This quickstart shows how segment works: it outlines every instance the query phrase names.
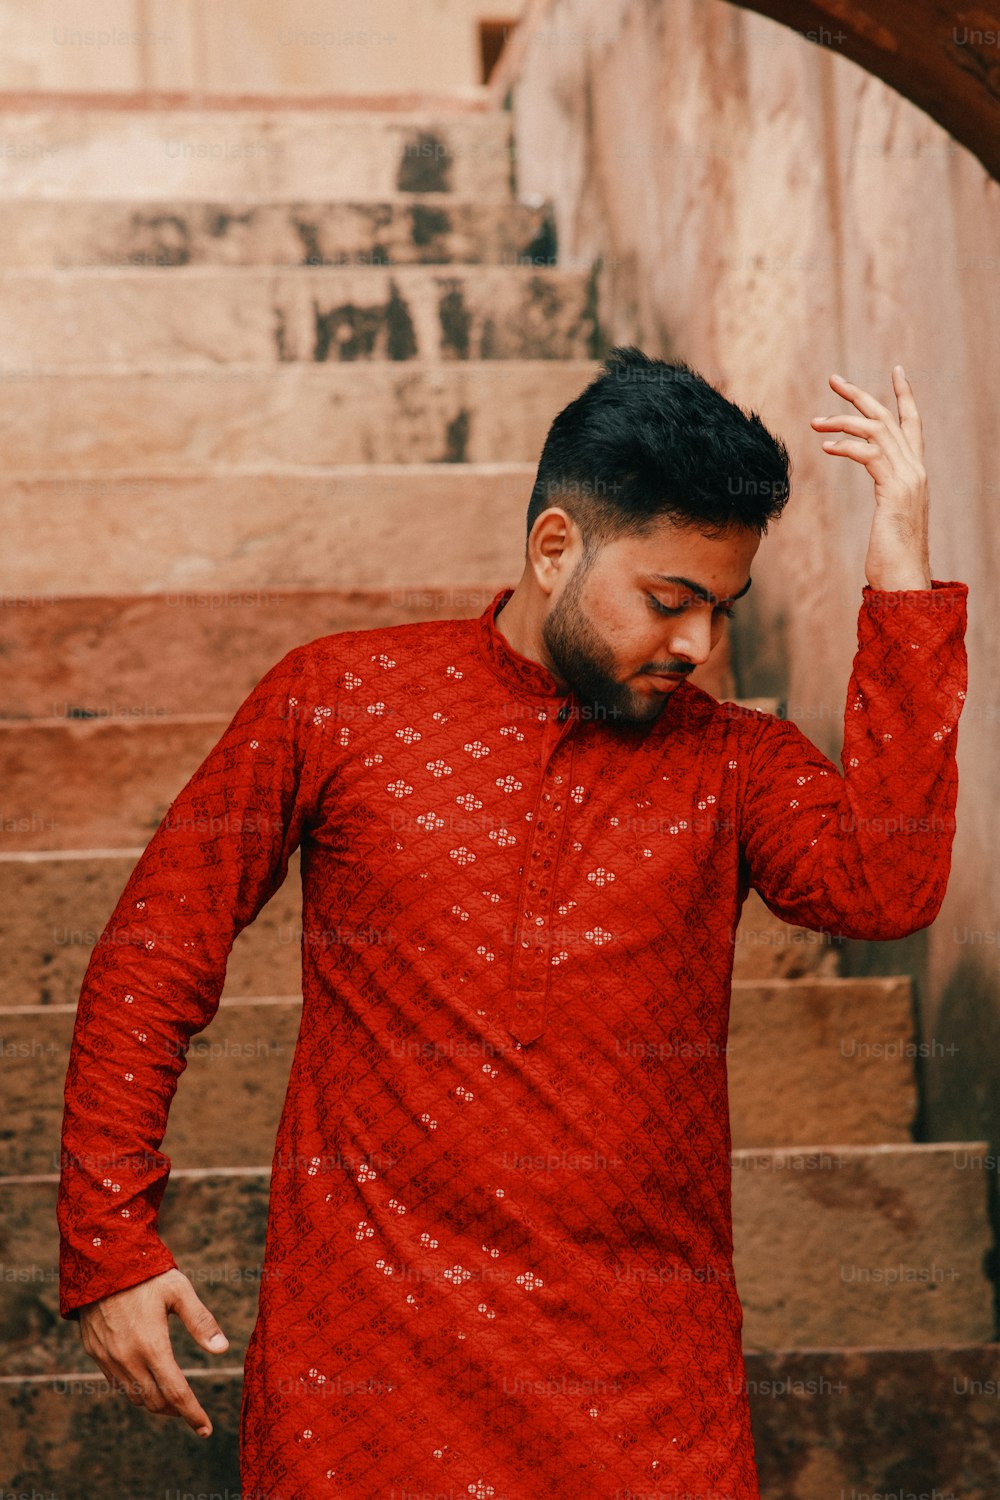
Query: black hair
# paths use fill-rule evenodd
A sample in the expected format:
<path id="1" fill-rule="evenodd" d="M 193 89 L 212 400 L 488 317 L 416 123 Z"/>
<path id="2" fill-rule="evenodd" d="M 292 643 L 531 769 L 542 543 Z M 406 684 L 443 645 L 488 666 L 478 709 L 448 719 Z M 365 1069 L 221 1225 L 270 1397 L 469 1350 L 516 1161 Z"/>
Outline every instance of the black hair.
<path id="1" fill-rule="evenodd" d="M 603 359 L 602 372 L 554 418 L 544 444 L 527 511 L 527 536 L 543 509 L 560 504 L 580 526 L 587 560 L 605 543 L 623 535 L 644 536 L 663 520 L 694 526 L 709 535 L 722 534 L 737 524 L 764 533 L 769 520 L 778 517 L 789 496 L 789 456 L 783 443 L 769 432 L 756 412 L 742 410 L 684 362 L 668 362 L 647 355 L 634 346 L 617 346 Z"/>

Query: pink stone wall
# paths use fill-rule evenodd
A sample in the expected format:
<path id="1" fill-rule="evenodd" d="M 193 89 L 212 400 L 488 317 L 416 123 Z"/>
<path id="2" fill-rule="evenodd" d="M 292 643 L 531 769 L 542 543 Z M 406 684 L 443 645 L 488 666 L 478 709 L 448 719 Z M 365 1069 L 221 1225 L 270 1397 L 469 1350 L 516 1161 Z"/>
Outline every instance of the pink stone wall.
<path id="1" fill-rule="evenodd" d="M 944 1138 L 1000 1131 L 1000 971 L 1000 916 L 995 771 L 1000 692 L 995 616 L 1000 563 L 997 390 L 1000 385 L 1000 189 L 973 157 L 909 102 L 847 60 L 768 20 L 717 0 L 555 0 L 539 7 L 512 92 L 520 193 L 550 195 L 556 204 L 560 256 L 577 264 L 600 257 L 600 311 L 608 339 L 687 360 L 739 402 L 756 407 L 793 451 L 795 487 L 786 515 L 765 539 L 736 641 L 742 692 L 783 692 L 794 720 L 835 760 L 838 755 L 872 503 L 870 479 L 859 466 L 823 454 L 808 418 L 841 408 L 826 381 L 837 370 L 889 401 L 891 365 L 900 359 L 911 376 L 924 419 L 932 504 L 932 575 L 969 583 L 970 692 L 959 730 L 961 792 L 953 877 L 944 909 L 927 934 L 846 957 L 854 969 L 916 972 L 926 1056 L 927 1134 Z"/>

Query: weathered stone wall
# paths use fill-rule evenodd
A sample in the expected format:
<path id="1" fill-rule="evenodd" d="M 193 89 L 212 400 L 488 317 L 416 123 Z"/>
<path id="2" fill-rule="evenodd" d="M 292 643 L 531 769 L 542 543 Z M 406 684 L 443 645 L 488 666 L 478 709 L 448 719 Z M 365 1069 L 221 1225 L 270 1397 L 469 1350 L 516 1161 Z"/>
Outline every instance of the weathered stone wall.
<path id="1" fill-rule="evenodd" d="M 922 1128 L 932 1137 L 1000 1136 L 1000 972 L 1000 876 L 995 855 L 995 755 L 1000 688 L 994 617 L 998 568 L 998 383 L 1000 359 L 1000 186 L 919 109 L 848 61 L 775 23 L 716 0 L 555 0 L 543 11 L 512 89 L 520 193 L 550 195 L 556 203 L 560 256 L 577 265 L 600 257 L 600 311 L 607 335 L 664 356 L 683 357 L 782 433 L 793 454 L 796 487 L 785 517 L 766 537 L 736 635 L 741 693 L 783 693 L 791 716 L 829 755 L 838 758 L 872 502 L 871 481 L 859 465 L 823 454 L 808 418 L 842 408 L 826 382 L 835 370 L 891 401 L 890 366 L 900 359 L 911 376 L 924 419 L 932 502 L 932 575 L 969 583 L 970 692 L 959 730 L 961 792 L 953 874 L 945 906 L 932 929 L 900 944 L 850 946 L 846 961 L 854 969 L 915 972 L 920 1006 L 927 1108 Z"/>

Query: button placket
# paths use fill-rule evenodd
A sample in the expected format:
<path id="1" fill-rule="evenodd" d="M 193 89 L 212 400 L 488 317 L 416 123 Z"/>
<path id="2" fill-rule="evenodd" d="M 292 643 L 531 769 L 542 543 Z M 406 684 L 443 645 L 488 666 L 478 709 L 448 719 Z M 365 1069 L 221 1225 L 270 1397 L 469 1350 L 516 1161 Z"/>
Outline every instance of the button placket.
<path id="1" fill-rule="evenodd" d="M 519 894 L 511 973 L 511 994 L 508 1029 L 521 1044 L 535 1040 L 543 1031 L 547 1017 L 547 998 L 550 979 L 549 957 L 556 855 L 569 809 L 565 789 L 569 767 L 562 771 L 563 758 L 557 754 L 574 723 L 567 711 L 571 700 L 566 698 L 559 713 L 549 713 L 542 742 L 542 769 L 526 847 L 526 857 Z"/>

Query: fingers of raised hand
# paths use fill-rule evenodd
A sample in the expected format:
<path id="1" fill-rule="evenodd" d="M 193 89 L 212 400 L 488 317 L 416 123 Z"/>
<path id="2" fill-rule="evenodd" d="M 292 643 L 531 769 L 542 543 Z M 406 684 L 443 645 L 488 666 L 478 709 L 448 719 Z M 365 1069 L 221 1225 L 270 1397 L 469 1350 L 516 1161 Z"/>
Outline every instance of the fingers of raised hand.
<path id="1" fill-rule="evenodd" d="M 897 402 L 901 430 L 917 461 L 922 463 L 924 450 L 922 423 L 910 383 L 901 366 L 897 365 L 893 370 L 893 384 Z"/>
<path id="2" fill-rule="evenodd" d="M 911 454 L 906 451 L 901 441 L 899 431 L 881 419 L 858 416 L 852 413 L 844 413 L 831 416 L 811 419 L 811 424 L 816 430 L 825 432 L 840 431 L 855 437 L 868 439 L 872 450 L 876 449 L 888 457 L 911 458 Z M 828 439 L 823 446 L 830 448 L 831 444 Z"/>
<path id="3" fill-rule="evenodd" d="M 868 392 L 839 375 L 832 375 L 829 380 L 831 387 L 854 405 L 864 418 L 881 423 L 888 442 L 895 441 L 906 455 L 915 460 L 918 465 L 922 463 L 924 450 L 922 425 L 910 382 L 898 363 L 891 372 L 898 417 Z M 816 426 L 833 419 L 817 419 Z"/>
<path id="4" fill-rule="evenodd" d="M 829 383 L 832 389 L 849 401 L 866 417 L 894 422 L 893 414 L 867 391 L 839 375 L 835 374 L 829 377 Z"/>
<path id="5" fill-rule="evenodd" d="M 886 475 L 891 471 L 882 449 L 877 445 L 852 436 L 838 439 L 826 439 L 822 446 L 827 453 L 833 456 L 844 456 L 854 459 L 867 467 L 874 478 Z"/>

